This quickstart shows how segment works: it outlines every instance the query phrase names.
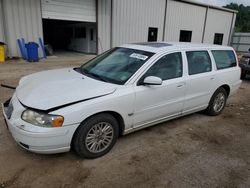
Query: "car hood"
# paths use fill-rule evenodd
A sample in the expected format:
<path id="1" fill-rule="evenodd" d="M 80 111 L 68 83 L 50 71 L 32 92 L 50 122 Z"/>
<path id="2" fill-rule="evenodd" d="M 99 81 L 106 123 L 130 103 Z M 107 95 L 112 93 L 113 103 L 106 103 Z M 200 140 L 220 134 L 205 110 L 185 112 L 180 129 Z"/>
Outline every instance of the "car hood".
<path id="1" fill-rule="evenodd" d="M 60 106 L 64 106 L 69 104 L 99 97 L 113 93 L 116 89 L 117 85 L 104 82 L 90 78 L 77 72 L 71 68 L 66 69 L 61 69 L 45 71 L 32 74 L 22 78 L 16 90 L 17 97 L 22 104 L 28 107 L 41 110 L 49 110 Z"/>

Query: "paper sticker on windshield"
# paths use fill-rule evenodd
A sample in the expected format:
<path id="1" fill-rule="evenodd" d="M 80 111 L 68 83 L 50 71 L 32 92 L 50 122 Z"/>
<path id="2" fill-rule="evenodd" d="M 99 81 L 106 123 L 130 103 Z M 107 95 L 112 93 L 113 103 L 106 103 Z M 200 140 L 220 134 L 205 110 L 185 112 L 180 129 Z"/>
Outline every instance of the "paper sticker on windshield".
<path id="1" fill-rule="evenodd" d="M 148 56 L 136 53 L 134 53 L 130 55 L 130 57 L 138 59 L 143 60 L 145 61 L 148 57 Z"/>

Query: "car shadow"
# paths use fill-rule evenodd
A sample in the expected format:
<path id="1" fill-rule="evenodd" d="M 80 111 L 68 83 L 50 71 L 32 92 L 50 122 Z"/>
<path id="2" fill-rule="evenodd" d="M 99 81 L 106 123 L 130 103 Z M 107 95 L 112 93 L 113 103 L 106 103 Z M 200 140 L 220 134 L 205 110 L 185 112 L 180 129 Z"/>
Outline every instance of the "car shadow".
<path id="1" fill-rule="evenodd" d="M 250 82 L 250 76 L 248 75 L 247 74 L 246 78 L 242 79 L 242 81 L 246 82 Z"/>

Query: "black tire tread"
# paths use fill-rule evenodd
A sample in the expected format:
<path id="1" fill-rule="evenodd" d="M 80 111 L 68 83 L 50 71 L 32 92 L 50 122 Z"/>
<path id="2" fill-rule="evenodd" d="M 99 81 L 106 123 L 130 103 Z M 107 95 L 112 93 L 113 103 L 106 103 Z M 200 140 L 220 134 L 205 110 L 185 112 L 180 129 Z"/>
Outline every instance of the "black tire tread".
<path id="1" fill-rule="evenodd" d="M 227 94 L 226 90 L 222 87 L 221 87 L 217 89 L 214 93 L 209 102 L 209 104 L 206 110 L 205 111 L 206 114 L 210 116 L 216 116 L 220 114 L 221 114 L 221 113 L 223 110 L 226 104 L 227 98 L 228 97 Z M 221 111 L 217 113 L 218 112 L 215 112 L 213 108 L 213 104 L 215 97 L 221 92 L 223 92 L 226 98 L 225 104 Z"/>

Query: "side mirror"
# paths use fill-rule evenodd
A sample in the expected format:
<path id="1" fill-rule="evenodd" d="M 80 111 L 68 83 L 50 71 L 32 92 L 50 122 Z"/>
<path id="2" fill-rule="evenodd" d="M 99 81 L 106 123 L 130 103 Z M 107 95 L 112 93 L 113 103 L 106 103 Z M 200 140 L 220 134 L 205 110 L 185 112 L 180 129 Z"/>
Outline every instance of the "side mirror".
<path id="1" fill-rule="evenodd" d="M 142 84 L 145 85 L 162 85 L 162 79 L 158 77 L 154 76 L 149 76 L 145 78 Z"/>

